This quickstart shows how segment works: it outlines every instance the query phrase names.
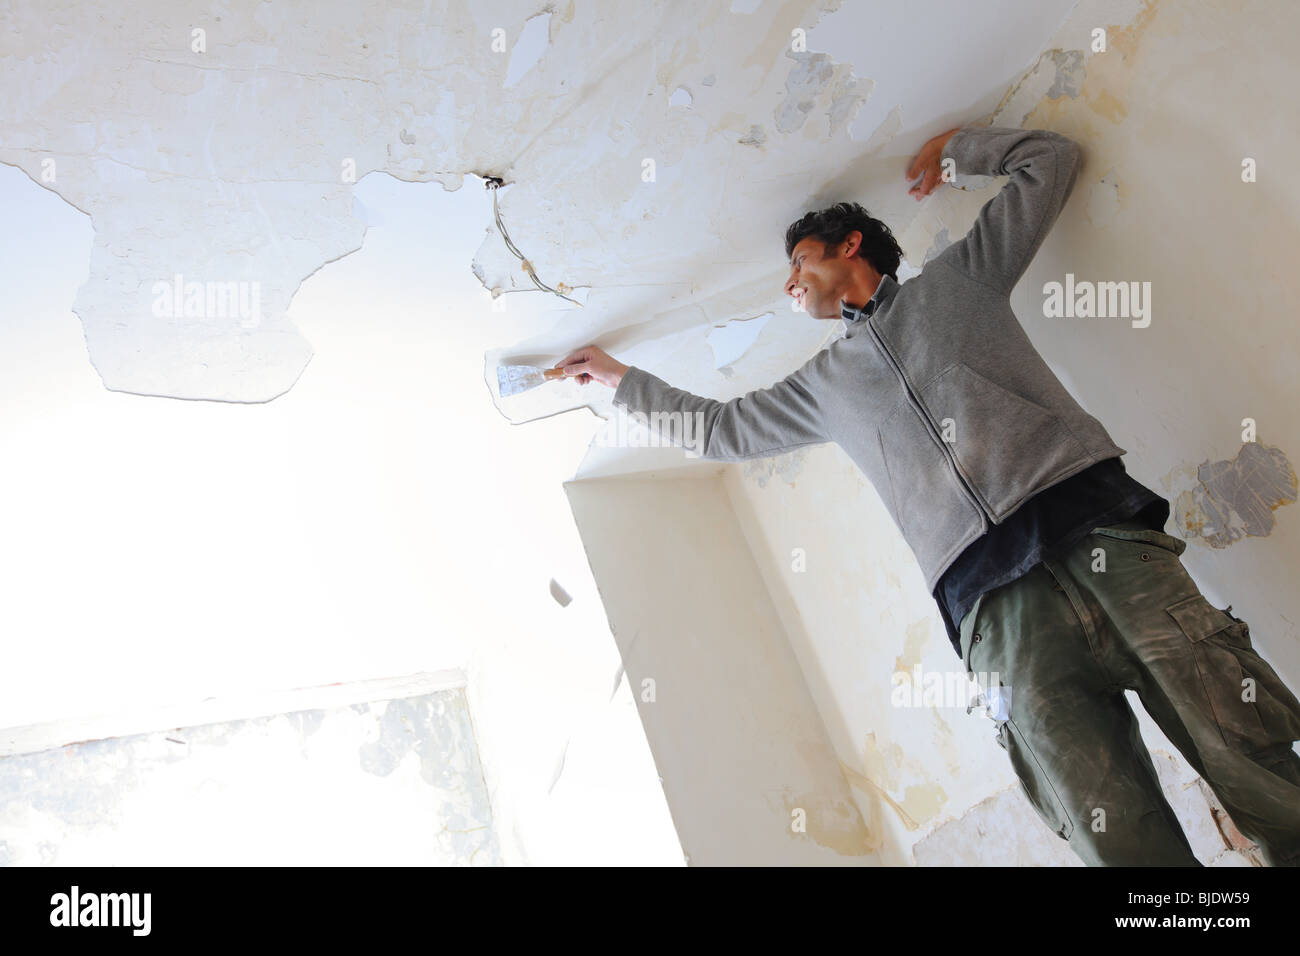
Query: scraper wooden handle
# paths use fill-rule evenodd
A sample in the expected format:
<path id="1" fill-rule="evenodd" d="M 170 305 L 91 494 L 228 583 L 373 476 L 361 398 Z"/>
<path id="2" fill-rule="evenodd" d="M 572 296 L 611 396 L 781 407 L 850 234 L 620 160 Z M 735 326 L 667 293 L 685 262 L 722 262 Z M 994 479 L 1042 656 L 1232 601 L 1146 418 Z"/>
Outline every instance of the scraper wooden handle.
<path id="1" fill-rule="evenodd" d="M 545 368 L 543 372 L 544 379 L 549 380 L 564 378 L 565 376 L 563 368 Z"/>

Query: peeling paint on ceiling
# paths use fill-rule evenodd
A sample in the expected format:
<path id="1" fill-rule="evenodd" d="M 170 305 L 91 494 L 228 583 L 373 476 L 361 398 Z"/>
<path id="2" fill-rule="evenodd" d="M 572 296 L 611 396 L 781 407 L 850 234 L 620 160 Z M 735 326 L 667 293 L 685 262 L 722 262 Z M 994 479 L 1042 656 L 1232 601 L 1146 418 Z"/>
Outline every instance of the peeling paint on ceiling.
<path id="1" fill-rule="evenodd" d="M 646 323 L 675 301 L 696 301 L 743 287 L 751 299 L 779 291 L 781 234 L 826 183 L 874 202 L 871 169 L 895 171 L 917 146 L 940 129 L 987 112 L 1071 6 L 1058 0 L 1009 20 L 930 0 L 924 16 L 820 2 L 697 4 L 680 1 L 631 6 L 444 1 L 431 8 L 377 3 L 322 7 L 235 1 L 216 12 L 156 2 L 103 10 L 64 0 L 28 2 L 5 7 L 0 56 L 11 93 L 0 106 L 0 157 L 87 214 L 95 227 L 88 276 L 75 301 L 90 359 L 108 389 L 147 395 L 240 402 L 265 402 L 289 390 L 311 360 L 311 346 L 284 314 L 293 295 L 314 272 L 361 247 L 367 226 L 351 189 L 371 171 L 460 189 L 466 176 L 503 178 L 502 210 L 519 246 L 548 281 L 589 288 L 597 316 L 563 329 L 566 346 L 591 333 Z M 485 215 L 483 240 L 471 266 L 493 294 L 532 288 Z M 888 197 L 872 210 L 901 225 L 914 214 L 905 197 Z M 946 66 L 940 71 L 916 68 L 918 43 Z M 437 252 L 437 223 L 430 223 L 430 255 Z M 791 37 L 803 33 L 809 44 L 797 53 Z"/>

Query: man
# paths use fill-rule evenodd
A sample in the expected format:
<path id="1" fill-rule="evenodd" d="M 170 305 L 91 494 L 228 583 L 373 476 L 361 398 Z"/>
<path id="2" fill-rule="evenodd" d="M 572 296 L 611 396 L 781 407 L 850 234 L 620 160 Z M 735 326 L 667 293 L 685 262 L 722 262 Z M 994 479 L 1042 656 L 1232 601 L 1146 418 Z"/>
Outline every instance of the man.
<path id="1" fill-rule="evenodd" d="M 645 414 L 700 415 L 703 458 L 737 462 L 829 440 L 839 443 L 871 480 L 923 570 L 954 648 L 993 706 L 998 738 L 1039 816 L 1089 865 L 1199 865 L 1163 792 L 1123 691 L 1133 689 L 1162 730 L 1213 789 L 1242 833 L 1256 841 L 1269 865 L 1300 865 L 1300 758 L 1291 747 L 1300 736 L 1300 702 L 1253 649 L 1247 623 L 1203 597 L 1179 560 L 1187 542 L 1163 532 L 1170 503 L 1128 476 L 1106 429 L 1074 400 L 1031 344 L 1010 307 L 1010 294 L 1070 195 L 1081 163 L 1077 144 L 1055 132 L 967 126 L 938 136 L 924 146 L 906 175 L 918 200 L 936 189 L 946 159 L 958 173 L 1011 176 L 999 193 L 984 206 L 968 236 L 951 244 L 906 283 L 896 281 L 901 252 L 887 226 L 849 202 L 806 215 L 789 228 L 785 242 L 791 270 L 784 289 L 817 319 L 844 319 L 846 333 L 781 382 L 724 403 L 690 394 L 588 345 L 556 364 L 583 384 L 594 380 L 614 388 L 614 405 Z"/>

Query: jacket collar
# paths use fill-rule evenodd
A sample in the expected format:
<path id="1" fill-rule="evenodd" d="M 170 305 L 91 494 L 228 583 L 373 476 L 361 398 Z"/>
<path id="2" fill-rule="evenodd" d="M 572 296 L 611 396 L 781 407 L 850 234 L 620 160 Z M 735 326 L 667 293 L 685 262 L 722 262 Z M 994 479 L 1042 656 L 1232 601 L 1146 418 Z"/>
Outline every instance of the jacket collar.
<path id="1" fill-rule="evenodd" d="M 898 284 L 890 275 L 883 275 L 876 291 L 866 305 L 860 308 L 851 307 L 842 301 L 841 306 L 841 315 L 845 322 L 852 326 L 862 318 L 871 316 L 877 308 L 891 297 L 898 288 Z"/>

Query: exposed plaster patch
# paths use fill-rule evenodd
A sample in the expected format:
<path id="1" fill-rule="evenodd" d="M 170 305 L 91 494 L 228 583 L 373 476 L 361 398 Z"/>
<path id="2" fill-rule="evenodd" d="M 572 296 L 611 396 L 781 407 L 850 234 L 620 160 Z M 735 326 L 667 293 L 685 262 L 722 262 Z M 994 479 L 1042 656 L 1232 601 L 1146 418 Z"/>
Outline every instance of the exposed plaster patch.
<path id="1" fill-rule="evenodd" d="M 547 12 L 533 16 L 527 20 L 513 47 L 503 88 L 511 88 L 541 59 L 549 44 L 549 27 L 551 14 Z"/>
<path id="2" fill-rule="evenodd" d="M 1083 861 L 1069 849 L 1068 844 L 1037 823 L 1039 819 L 1017 784 L 1013 784 L 984 799 L 956 819 L 946 821 L 913 845 L 911 851 L 915 865 L 922 866 L 1084 866 Z"/>
<path id="3" fill-rule="evenodd" d="M 872 80 L 861 81 L 850 72 L 845 72 L 837 81 L 831 96 L 831 102 L 827 113 L 829 134 L 834 135 L 854 118 L 859 108 L 869 95 L 875 84 Z"/>
<path id="4" fill-rule="evenodd" d="M 1079 96 L 1087 76 L 1086 58 L 1082 50 L 1066 50 L 1054 48 L 1042 52 L 1033 65 L 1004 95 L 993 115 L 993 124 L 1024 127 L 1030 114 L 1046 100 L 1054 100 L 1066 96 L 1073 99 Z"/>
<path id="5" fill-rule="evenodd" d="M 1143 47 L 1143 37 L 1164 5 L 1162 0 L 1116 0 L 1110 23 L 1105 23 L 1108 52 L 1087 55 L 1088 64 L 1076 96 L 1091 113 L 1113 124 L 1119 124 L 1127 118 L 1128 108 L 1123 99 L 1138 69 L 1138 59 Z M 1036 103 L 1022 96 L 1020 105 L 1029 107 L 1027 112 L 1020 108 L 1011 115 L 1020 117 L 1014 124 L 1035 128 L 1059 128 L 1059 118 L 1070 105 L 1066 99 L 1052 99 L 1042 95 Z M 1084 120 L 1076 114 L 1072 121 L 1076 127 Z M 1118 25 L 1127 18 L 1132 20 L 1125 26 Z M 1088 139 L 1097 138 L 1093 133 Z"/>
<path id="6" fill-rule="evenodd" d="M 1290 462 L 1280 449 L 1257 442 L 1247 442 L 1234 459 L 1202 463 L 1197 470 L 1198 487 L 1181 493 L 1173 504 L 1173 516 L 1180 533 L 1184 537 L 1198 537 L 1213 548 L 1225 548 L 1245 536 L 1268 536 L 1275 526 L 1274 512 L 1278 507 L 1297 501 L 1297 476 Z"/>
<path id="7" fill-rule="evenodd" d="M 1078 97 L 1085 76 L 1084 53 L 1080 50 L 1064 51 L 1058 49 L 1047 52 L 1056 71 L 1052 84 L 1044 95 L 1051 100 L 1063 96 Z"/>
<path id="8" fill-rule="evenodd" d="M 693 101 L 693 97 L 689 90 L 683 86 L 679 86 L 674 90 L 669 99 L 669 106 L 679 106 L 690 107 Z"/>
<path id="9" fill-rule="evenodd" d="M 1224 849 L 1241 855 L 1257 866 L 1264 866 L 1264 861 L 1260 855 L 1258 845 L 1241 833 L 1224 808 L 1218 796 L 1203 778 L 1198 776 L 1194 782 L 1209 807 L 1213 822 L 1224 844 Z"/>
<path id="10" fill-rule="evenodd" d="M 834 75 L 834 63 L 828 54 L 787 50 L 785 55 L 796 61 L 786 80 L 786 94 L 774 112 L 776 128 L 779 132 L 788 134 L 797 131 L 805 122 L 810 111 L 814 108 L 816 99 L 827 86 Z"/>
<path id="11" fill-rule="evenodd" d="M 456 751 L 458 740 L 473 740 L 464 694 L 446 693 L 417 698 L 353 706 L 362 713 L 381 709 L 378 738 L 361 745 L 359 752 L 360 767 L 367 772 L 380 776 L 390 775 L 410 752 L 419 757 L 421 778 L 430 785 L 443 789 L 452 789 L 456 784 L 456 778 L 465 774 L 469 763 L 476 763 L 475 755 Z"/>
<path id="12" fill-rule="evenodd" d="M 1112 166 L 1102 178 L 1088 190 L 1086 212 L 1092 225 L 1098 228 L 1108 227 L 1114 222 L 1119 210 L 1119 190 L 1115 170 Z"/>
<path id="13" fill-rule="evenodd" d="M 756 125 L 752 125 L 748 133 L 739 139 L 738 143 L 742 145 L 761 147 L 766 141 L 766 134 L 762 126 Z"/>
<path id="14" fill-rule="evenodd" d="M 734 320 L 722 326 L 711 329 L 707 336 L 707 340 L 714 353 L 714 366 L 729 376 L 731 371 L 729 367 L 741 358 L 754 343 L 769 320 L 774 316 L 770 311 L 757 316 Z"/>
<path id="15" fill-rule="evenodd" d="M 1222 805 L 1197 773 L 1180 754 L 1153 740 L 1150 752 L 1160 786 L 1196 856 L 1208 865 L 1251 865 L 1250 853 L 1237 849 L 1231 842 L 1235 827 L 1225 826 L 1220 818 L 1223 813 Z M 1141 705 L 1135 691 L 1127 691 L 1126 696 L 1135 710 Z"/>

